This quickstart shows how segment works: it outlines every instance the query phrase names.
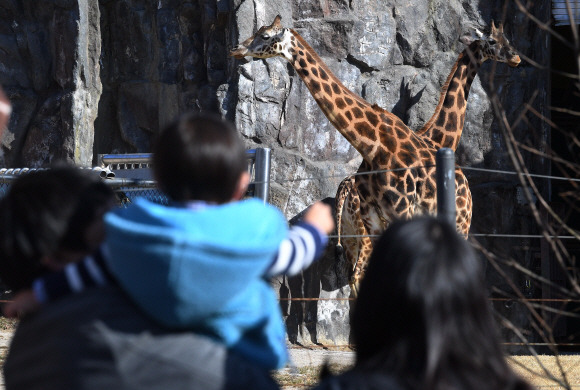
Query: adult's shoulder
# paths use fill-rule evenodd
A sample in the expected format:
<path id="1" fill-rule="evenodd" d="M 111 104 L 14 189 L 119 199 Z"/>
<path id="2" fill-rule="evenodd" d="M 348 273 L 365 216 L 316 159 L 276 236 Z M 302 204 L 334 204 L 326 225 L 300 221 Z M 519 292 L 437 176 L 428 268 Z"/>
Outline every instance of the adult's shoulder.
<path id="1" fill-rule="evenodd" d="M 97 389 L 109 388 L 120 389 L 226 389 L 241 388 L 232 385 L 232 376 L 257 388 L 275 389 L 276 385 L 266 371 L 254 367 L 210 339 L 188 332 L 172 332 L 160 326 L 141 313 L 118 288 L 111 286 L 104 288 L 94 289 L 51 303 L 37 313 L 21 320 L 13 339 L 10 351 L 4 366 L 6 389 L 57 389 L 70 388 Z"/>

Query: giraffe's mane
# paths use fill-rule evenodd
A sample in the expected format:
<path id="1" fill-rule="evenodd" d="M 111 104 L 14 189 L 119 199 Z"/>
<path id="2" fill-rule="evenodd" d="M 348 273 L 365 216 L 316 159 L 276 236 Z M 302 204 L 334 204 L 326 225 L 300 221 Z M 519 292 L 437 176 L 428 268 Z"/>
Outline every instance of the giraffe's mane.
<path id="1" fill-rule="evenodd" d="M 298 32 L 293 29 L 289 28 L 289 30 L 295 37 L 300 44 L 303 45 L 317 63 L 339 86 L 350 93 L 352 98 L 358 102 L 370 106 L 371 104 L 367 101 L 355 93 L 345 86 L 342 82 L 330 69 L 326 63 L 322 59 L 318 54 Z"/>
<path id="2" fill-rule="evenodd" d="M 437 118 L 443 106 L 446 94 L 447 94 L 451 81 L 454 77 L 460 62 L 463 58 L 465 54 L 465 51 L 459 54 L 459 56 L 452 68 L 450 73 L 446 81 L 441 88 L 440 97 L 439 101 L 434 113 L 427 123 L 419 130 L 418 129 L 417 134 L 421 135 L 427 132 Z"/>

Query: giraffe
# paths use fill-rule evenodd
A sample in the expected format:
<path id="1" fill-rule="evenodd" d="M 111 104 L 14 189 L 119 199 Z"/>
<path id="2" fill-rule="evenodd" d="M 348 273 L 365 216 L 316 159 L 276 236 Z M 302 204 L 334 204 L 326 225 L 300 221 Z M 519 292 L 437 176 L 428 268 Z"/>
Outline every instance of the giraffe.
<path id="1" fill-rule="evenodd" d="M 506 63 L 513 68 L 520 64 L 520 58 L 510 45 L 508 40 L 504 35 L 503 24 L 496 28 L 495 24 L 492 20 L 490 36 L 484 36 L 481 32 L 477 31 L 470 36 L 464 36 L 461 40 L 467 46 L 459 55 L 451 70 L 447 79 L 441 89 L 440 98 L 433 115 L 417 133 L 430 139 L 440 148 L 447 147 L 455 151 L 459 143 L 464 124 L 468 97 L 471 85 L 481 65 L 488 59 Z M 350 175 L 341 182 L 338 188 L 336 198 L 338 243 L 337 247 L 345 252 L 349 264 L 360 264 L 364 268 L 368 254 L 372 248 L 372 241 L 361 217 L 360 198 L 358 187 L 367 180 L 368 175 Z M 363 161 L 357 172 L 368 172 L 368 165 Z M 357 236 L 357 239 L 347 236 Z M 364 269 L 359 271 L 364 273 Z"/>
<path id="2" fill-rule="evenodd" d="M 456 150 L 462 134 L 468 97 L 471 85 L 481 65 L 488 59 L 506 63 L 512 67 L 518 66 L 521 60 L 504 36 L 503 25 L 496 26 L 492 20 L 490 36 L 486 37 L 477 32 L 478 40 L 473 37 L 463 37 L 462 42 L 467 46 L 459 55 L 441 91 L 439 102 L 433 115 L 417 133 L 427 137 L 441 147 L 447 147 Z"/>
<path id="3" fill-rule="evenodd" d="M 329 121 L 363 157 L 365 169 L 384 170 L 381 174 L 370 175 L 364 184 L 357 187 L 361 220 L 369 235 L 379 235 L 392 220 L 436 211 L 435 158 L 437 147 L 430 139 L 420 136 L 408 128 L 398 117 L 375 104 L 371 104 L 345 87 L 311 47 L 294 29 L 281 27 L 281 18 L 278 14 L 271 25 L 262 27 L 252 36 L 231 50 L 230 55 L 239 60 L 247 56 L 259 58 L 283 57 L 294 68 Z M 457 226 L 462 233 L 467 234 L 471 223 L 471 196 L 466 177 L 460 169 L 456 167 L 456 196 L 458 200 Z M 362 274 L 364 262 L 353 264 L 354 270 L 350 280 L 351 287 L 357 286 Z M 366 259 L 370 253 L 371 247 L 365 254 Z"/>

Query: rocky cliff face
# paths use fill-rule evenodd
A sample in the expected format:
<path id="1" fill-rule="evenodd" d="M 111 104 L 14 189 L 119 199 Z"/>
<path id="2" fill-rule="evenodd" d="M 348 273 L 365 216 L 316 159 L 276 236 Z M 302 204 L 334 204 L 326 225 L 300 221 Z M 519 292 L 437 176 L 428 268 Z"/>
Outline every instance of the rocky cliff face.
<path id="1" fill-rule="evenodd" d="M 276 14 L 302 35 L 350 90 L 400 116 L 413 129 L 419 129 L 430 117 L 438 101 L 440 89 L 463 45 L 457 39 L 475 26 L 485 28 L 503 16 L 503 1 L 453 0 L 337 0 L 264 2 L 260 0 L 157 0 L 54 0 L 28 1 L 0 0 L 0 81 L 15 105 L 14 115 L 2 141 L 7 166 L 42 166 L 61 158 L 84 166 L 93 164 L 97 153 L 147 152 L 161 126 L 178 113 L 189 110 L 209 110 L 219 112 L 235 122 L 249 147 L 272 148 L 272 202 L 281 208 L 290 220 L 316 200 L 333 197 L 340 180 L 357 169 L 362 158 L 329 123 L 294 70 L 282 59 L 236 61 L 227 55 L 229 48 L 253 34 L 260 25 L 270 24 Z M 548 79 L 544 73 L 525 63 L 516 69 L 486 63 L 470 91 L 465 128 L 457 156 L 460 165 L 511 170 L 505 145 L 490 103 L 490 75 L 511 122 L 537 89 L 539 93 L 531 102 L 541 113 L 546 113 Z M 474 198 L 473 233 L 531 233 L 528 217 L 514 178 L 467 171 Z M 295 302 L 287 305 L 283 300 L 291 341 L 348 343 L 348 301 Z M 338 263 L 331 249 L 325 259 L 299 278 L 277 281 L 281 296 L 348 297 L 343 266 Z M 546 37 L 516 9 L 509 6 L 504 27 L 513 45 L 538 63 L 548 63 Z M 538 146 L 543 144 L 549 131 L 538 121 L 530 117 L 530 126 L 522 124 L 515 131 L 520 140 Z M 550 1 L 542 1 L 531 11 L 542 20 L 549 19 Z M 530 171 L 544 172 L 544 161 L 527 156 Z M 513 243 L 488 241 L 489 246 L 510 248 Z M 519 254 L 523 262 L 531 262 L 533 254 Z"/>

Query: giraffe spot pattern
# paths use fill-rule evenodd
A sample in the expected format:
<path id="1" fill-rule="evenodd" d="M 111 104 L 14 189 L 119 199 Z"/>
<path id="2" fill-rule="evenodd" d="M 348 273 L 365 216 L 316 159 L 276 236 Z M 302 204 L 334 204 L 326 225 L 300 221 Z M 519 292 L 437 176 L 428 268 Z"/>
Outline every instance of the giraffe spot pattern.
<path id="1" fill-rule="evenodd" d="M 385 132 L 380 134 L 380 143 L 391 153 L 395 153 L 397 148 L 397 143 L 395 139 L 389 134 Z"/>
<path id="2" fill-rule="evenodd" d="M 323 88 L 327 95 L 332 96 L 332 92 L 329 86 L 327 85 L 329 84 L 324 83 L 323 86 Z"/>
<path id="3" fill-rule="evenodd" d="M 332 103 L 327 99 L 324 97 L 322 97 L 319 101 L 319 103 L 323 111 L 332 111 L 333 107 L 334 107 Z"/>
<path id="4" fill-rule="evenodd" d="M 368 111 L 366 112 L 366 116 L 372 126 L 377 126 L 379 119 L 377 115 L 372 112 Z"/>
<path id="5" fill-rule="evenodd" d="M 457 114 L 454 112 L 449 112 L 448 115 L 448 119 L 445 128 L 448 131 L 456 131 L 457 129 Z"/>
<path id="6" fill-rule="evenodd" d="M 397 134 L 397 138 L 400 139 L 406 139 L 408 135 L 406 131 L 401 127 L 397 124 L 397 125 L 395 128 L 395 130 Z"/>
<path id="7" fill-rule="evenodd" d="M 414 154 L 405 149 L 403 149 L 398 153 L 397 157 L 400 159 L 404 166 L 411 166 L 415 161 Z"/>
<path id="8" fill-rule="evenodd" d="M 341 92 L 341 91 L 337 83 L 333 82 L 332 84 L 332 88 L 333 90 L 336 94 L 340 94 Z"/>
<path id="9" fill-rule="evenodd" d="M 455 103 L 455 98 L 453 95 L 449 94 L 447 94 L 447 95 L 444 102 L 444 107 L 449 108 L 453 107 L 453 106 Z"/>
<path id="10" fill-rule="evenodd" d="M 365 155 L 369 155 L 372 153 L 374 146 L 375 145 L 364 142 L 361 142 L 360 144 L 361 154 Z"/>
<path id="11" fill-rule="evenodd" d="M 309 84 L 311 87 L 312 93 L 314 94 L 318 93 L 321 89 L 320 83 L 318 81 L 312 80 Z M 307 70 L 305 70 L 303 71 L 307 72 Z M 332 104 L 329 105 L 332 107 Z"/>
<path id="12" fill-rule="evenodd" d="M 440 114 L 436 122 L 436 126 L 439 127 L 443 127 L 445 123 L 446 117 L 446 115 L 444 111 L 442 111 L 444 110 L 440 111 Z"/>
<path id="13" fill-rule="evenodd" d="M 345 101 L 348 105 L 352 105 L 353 104 L 353 100 L 350 98 L 349 97 L 345 97 Z"/>
<path id="14" fill-rule="evenodd" d="M 414 193 L 415 191 L 415 178 L 410 175 L 407 175 L 406 178 L 406 193 Z"/>
<path id="15" fill-rule="evenodd" d="M 354 117 L 359 119 L 364 117 L 363 111 L 358 108 L 359 107 L 354 107 L 352 110 Z"/>
<path id="16" fill-rule="evenodd" d="M 311 64 L 316 64 L 316 62 L 313 57 L 312 57 L 310 53 L 307 53 L 306 57 L 308 62 Z"/>
<path id="17" fill-rule="evenodd" d="M 459 88 L 459 84 L 456 80 L 452 80 L 451 84 L 450 84 L 449 88 L 451 91 L 455 91 Z"/>
<path id="18" fill-rule="evenodd" d="M 318 68 L 321 79 L 325 81 L 328 81 L 329 78 L 328 75 L 324 69 L 320 68 Z"/>
<path id="19" fill-rule="evenodd" d="M 340 109 L 344 109 L 346 106 L 346 105 L 343 99 L 339 97 L 335 99 L 335 103 L 336 107 Z"/>
<path id="20" fill-rule="evenodd" d="M 339 114 L 335 116 L 337 117 L 336 118 L 337 124 L 339 128 L 343 129 L 348 127 L 348 123 L 345 119 L 343 115 Z"/>
<path id="21" fill-rule="evenodd" d="M 368 123 L 364 122 L 357 122 L 354 127 L 363 137 L 369 138 L 372 142 L 377 140 L 376 135 L 374 130 Z"/>

